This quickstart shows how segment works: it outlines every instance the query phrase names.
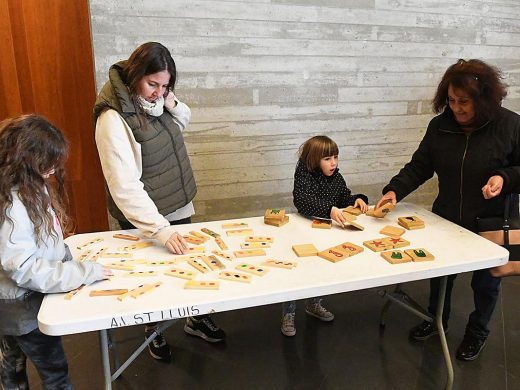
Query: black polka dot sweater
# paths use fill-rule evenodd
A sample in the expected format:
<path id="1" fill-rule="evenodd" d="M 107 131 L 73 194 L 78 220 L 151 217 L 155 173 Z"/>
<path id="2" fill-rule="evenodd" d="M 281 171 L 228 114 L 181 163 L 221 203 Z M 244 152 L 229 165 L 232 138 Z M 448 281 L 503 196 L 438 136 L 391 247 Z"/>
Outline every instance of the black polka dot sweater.
<path id="1" fill-rule="evenodd" d="M 310 217 L 330 218 L 330 212 L 333 206 L 343 208 L 354 204 L 357 198 L 361 198 L 368 204 L 368 197 L 360 193 L 353 196 L 338 168 L 332 176 L 325 176 L 319 169 L 319 172 L 311 172 L 306 169 L 303 163 L 299 161 L 296 168 L 294 176 L 293 202 L 299 213 L 305 216 Z"/>

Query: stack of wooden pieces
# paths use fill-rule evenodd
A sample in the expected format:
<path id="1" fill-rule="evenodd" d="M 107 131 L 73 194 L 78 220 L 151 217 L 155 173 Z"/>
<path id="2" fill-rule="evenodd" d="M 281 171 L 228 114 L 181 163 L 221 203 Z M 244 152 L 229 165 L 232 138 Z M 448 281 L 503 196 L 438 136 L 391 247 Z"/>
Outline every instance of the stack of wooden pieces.
<path id="1" fill-rule="evenodd" d="M 270 225 L 279 227 L 284 225 L 288 223 L 289 221 L 289 216 L 285 216 L 285 209 L 267 209 L 264 215 L 264 223 Z"/>
<path id="2" fill-rule="evenodd" d="M 409 230 L 420 229 L 425 227 L 424 221 L 419 218 L 416 216 L 409 216 L 405 217 L 399 217 L 398 220 L 398 224 Z"/>

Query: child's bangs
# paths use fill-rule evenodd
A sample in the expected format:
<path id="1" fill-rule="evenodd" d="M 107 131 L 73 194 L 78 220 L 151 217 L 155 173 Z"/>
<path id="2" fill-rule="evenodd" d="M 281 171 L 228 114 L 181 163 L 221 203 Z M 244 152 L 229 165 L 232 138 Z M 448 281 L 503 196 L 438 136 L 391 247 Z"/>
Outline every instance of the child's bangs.
<path id="1" fill-rule="evenodd" d="M 328 142 L 322 145 L 321 158 L 332 156 L 336 156 L 339 155 L 339 150 L 337 144 L 334 142 Z"/>

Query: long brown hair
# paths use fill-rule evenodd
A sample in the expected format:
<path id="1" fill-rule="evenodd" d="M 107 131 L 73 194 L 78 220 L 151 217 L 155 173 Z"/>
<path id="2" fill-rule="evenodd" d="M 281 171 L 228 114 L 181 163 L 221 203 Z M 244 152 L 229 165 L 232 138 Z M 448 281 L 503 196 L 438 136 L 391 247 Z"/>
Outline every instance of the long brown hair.
<path id="1" fill-rule="evenodd" d="M 326 136 L 321 135 L 319 136 L 315 136 L 309 139 L 300 146 L 299 151 L 299 158 L 300 160 L 308 171 L 317 171 L 320 167 L 320 162 L 322 158 L 330 156 L 335 156 L 339 154 L 339 149 L 337 145 L 333 140 Z"/>
<path id="2" fill-rule="evenodd" d="M 4 223 L 6 219 L 12 222 L 7 212 L 13 201 L 12 190 L 16 189 L 20 198 L 26 209 L 29 217 L 34 226 L 34 231 L 38 241 L 42 240 L 44 234 L 58 237 L 54 227 L 53 217 L 49 210 L 52 205 L 65 232 L 70 225 L 66 210 L 67 200 L 64 181 L 64 165 L 68 152 L 68 144 L 62 132 L 41 116 L 35 115 L 24 115 L 0 122 L 0 225 Z M 42 176 L 54 168 L 55 172 L 52 179 L 46 179 Z"/>

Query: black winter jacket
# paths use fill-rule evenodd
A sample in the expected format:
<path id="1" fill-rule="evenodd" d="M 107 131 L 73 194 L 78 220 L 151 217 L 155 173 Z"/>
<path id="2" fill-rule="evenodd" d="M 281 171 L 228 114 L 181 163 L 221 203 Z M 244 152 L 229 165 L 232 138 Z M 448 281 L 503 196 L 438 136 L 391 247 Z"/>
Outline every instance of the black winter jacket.
<path id="1" fill-rule="evenodd" d="M 471 134 L 466 135 L 454 118 L 451 110 L 447 107 L 444 112 L 430 121 L 426 134 L 410 160 L 383 190 L 383 194 L 391 190 L 396 192 L 398 202 L 413 191 L 436 173 L 438 177 L 438 195 L 433 204 L 432 211 L 437 214 L 472 231 L 476 230 L 475 217 L 502 216 L 504 208 L 504 200 L 507 194 L 520 191 L 520 115 L 501 107 L 495 118 L 476 129 Z M 504 185 L 500 196 L 487 200 L 483 198 L 482 189 L 492 175 L 501 175 L 504 179 Z"/>
<path id="2" fill-rule="evenodd" d="M 357 198 L 362 198 L 368 205 L 368 198 L 362 194 L 351 195 L 351 190 L 347 187 L 344 179 L 337 168 L 331 177 L 324 175 L 321 171 L 311 172 L 306 169 L 304 163 L 300 160 L 297 165 L 294 176 L 293 202 L 299 213 L 305 216 L 310 217 L 330 218 L 330 212 L 333 206 L 343 208 L 354 204 Z"/>

